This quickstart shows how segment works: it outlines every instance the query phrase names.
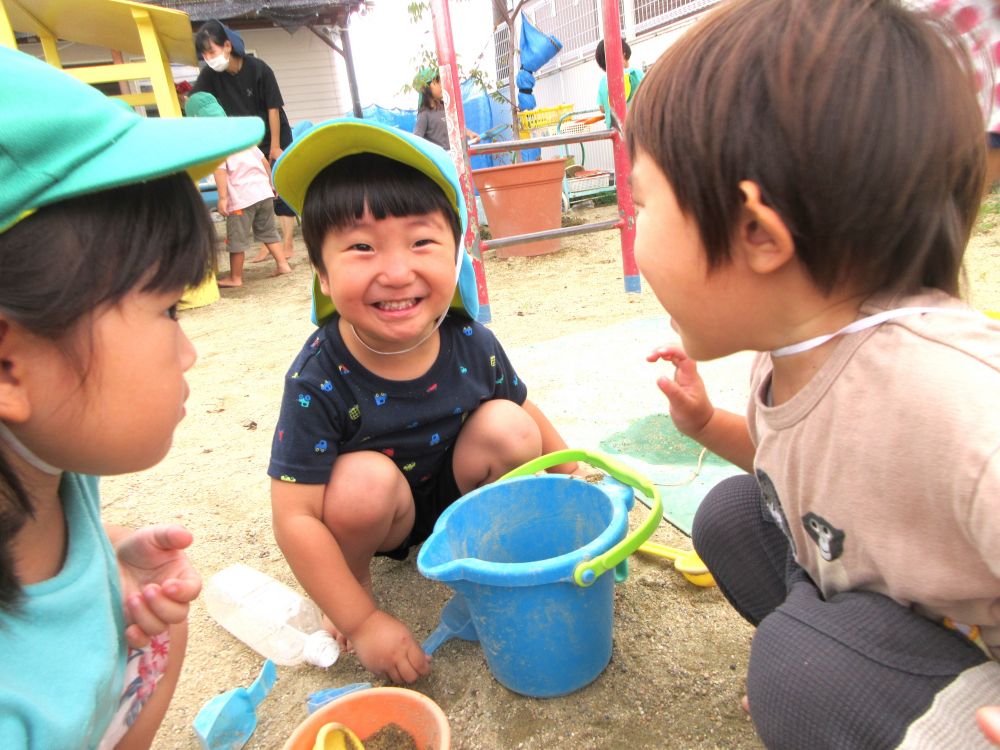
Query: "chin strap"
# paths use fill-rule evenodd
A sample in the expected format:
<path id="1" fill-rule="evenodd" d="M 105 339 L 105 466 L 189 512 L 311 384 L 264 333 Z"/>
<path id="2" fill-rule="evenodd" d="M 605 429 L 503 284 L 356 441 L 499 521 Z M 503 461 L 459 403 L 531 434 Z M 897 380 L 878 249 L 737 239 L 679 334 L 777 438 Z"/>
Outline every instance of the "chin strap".
<path id="1" fill-rule="evenodd" d="M 35 468 L 44 473 L 53 476 L 60 476 L 64 471 L 42 460 L 23 444 L 10 430 L 4 422 L 0 421 L 0 438 L 8 445 L 24 460 Z"/>

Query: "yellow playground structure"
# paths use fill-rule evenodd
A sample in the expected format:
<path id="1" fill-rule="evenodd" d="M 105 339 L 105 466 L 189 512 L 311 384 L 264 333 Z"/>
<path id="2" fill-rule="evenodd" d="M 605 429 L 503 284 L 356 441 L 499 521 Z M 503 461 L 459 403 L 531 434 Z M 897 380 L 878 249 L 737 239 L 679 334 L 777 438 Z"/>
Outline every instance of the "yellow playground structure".
<path id="1" fill-rule="evenodd" d="M 140 81 L 149 81 L 151 91 L 136 90 L 115 95 L 131 106 L 156 106 L 160 117 L 178 117 L 182 114 L 170 68 L 171 62 L 194 66 L 198 63 L 189 16 L 180 11 L 124 0 L 0 0 L 0 44 L 14 49 L 18 48 L 16 33 L 38 38 L 46 61 L 88 84 Z M 58 40 L 80 43 L 110 50 L 111 63 L 64 68 L 59 51 Z M 189 290 L 183 306 L 196 307 L 208 304 L 220 298 L 214 274 L 198 289 Z M 128 54 L 131 59 L 125 62 L 122 54 Z"/>

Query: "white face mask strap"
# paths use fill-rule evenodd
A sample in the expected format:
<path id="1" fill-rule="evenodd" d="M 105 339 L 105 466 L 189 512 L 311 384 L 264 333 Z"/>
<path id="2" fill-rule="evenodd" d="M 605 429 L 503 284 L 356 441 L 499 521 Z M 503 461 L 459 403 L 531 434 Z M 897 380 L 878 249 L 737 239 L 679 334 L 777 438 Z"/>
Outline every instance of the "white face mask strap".
<path id="1" fill-rule="evenodd" d="M 805 341 L 779 348 L 770 352 L 772 357 L 783 357 L 801 353 L 815 348 L 827 342 L 836 337 L 861 331 L 873 327 L 891 319 L 924 313 L 947 314 L 958 314 L 964 316 L 980 316 L 977 312 L 971 310 L 958 308 L 918 307 L 905 307 L 885 311 L 857 320 L 833 333 L 812 338 Z"/>
<path id="2" fill-rule="evenodd" d="M 0 438 L 25 461 L 35 468 L 44 473 L 53 476 L 58 476 L 62 474 L 63 470 L 49 464 L 38 457 L 16 438 L 4 422 L 0 421 Z"/>

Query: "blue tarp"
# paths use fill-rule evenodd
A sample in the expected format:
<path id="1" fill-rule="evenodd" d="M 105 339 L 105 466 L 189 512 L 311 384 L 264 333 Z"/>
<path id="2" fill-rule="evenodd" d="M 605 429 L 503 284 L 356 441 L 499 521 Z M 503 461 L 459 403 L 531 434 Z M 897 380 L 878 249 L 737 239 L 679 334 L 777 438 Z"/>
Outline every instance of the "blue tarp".
<path id="1" fill-rule="evenodd" d="M 516 77 L 518 107 L 520 111 L 529 111 L 537 108 L 537 102 L 533 90 L 536 81 L 533 73 L 558 53 L 563 44 L 553 36 L 545 34 L 533 26 L 522 13 L 521 22 L 521 32 L 519 45 L 521 68 Z M 533 161 L 540 158 L 540 148 L 521 151 L 525 161 Z"/>
<path id="2" fill-rule="evenodd" d="M 482 134 L 503 124 L 508 127 L 495 136 L 494 140 L 504 140 L 512 137 L 509 126 L 511 119 L 509 107 L 496 101 L 487 95 L 480 86 L 473 81 L 467 79 L 461 85 L 466 127 L 473 132 Z M 391 125 L 412 132 L 416 124 L 417 110 L 382 107 L 378 105 L 370 105 L 362 109 L 363 118 Z M 510 154 L 471 156 L 471 169 L 478 169 L 510 163 Z"/>

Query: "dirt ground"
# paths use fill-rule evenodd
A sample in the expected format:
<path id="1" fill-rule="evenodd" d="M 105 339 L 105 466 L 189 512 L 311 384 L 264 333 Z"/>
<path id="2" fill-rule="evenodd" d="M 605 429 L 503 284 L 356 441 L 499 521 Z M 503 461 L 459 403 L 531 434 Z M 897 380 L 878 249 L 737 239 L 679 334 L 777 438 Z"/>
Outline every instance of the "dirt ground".
<path id="1" fill-rule="evenodd" d="M 434 673 L 412 686 L 435 700 L 449 717 L 455 750 L 634 748 L 760 748 L 751 723 L 739 708 L 752 630 L 726 604 L 717 589 L 694 588 L 662 562 L 634 556 L 629 581 L 616 587 L 613 656 L 605 672 L 588 687 L 563 698 L 540 700 L 515 695 L 492 679 L 478 644 L 452 640 L 436 651 Z M 174 521 L 185 524 L 196 535 L 190 556 L 205 578 L 238 560 L 298 588 L 272 536 L 266 468 L 285 370 L 311 329 L 307 314 L 310 271 L 298 237 L 293 274 L 271 279 L 272 262 L 249 266 L 244 288 L 223 291 L 220 302 L 182 313 L 182 323 L 198 349 L 199 361 L 188 377 L 191 388 L 187 418 L 178 429 L 172 452 L 160 465 L 142 474 L 105 479 L 103 487 L 105 521 L 130 525 Z M 556 254 L 500 260 L 487 253 L 485 263 L 495 331 L 508 350 L 549 338 L 663 313 L 648 287 L 639 295 L 624 294 L 618 233 L 606 232 L 567 239 Z M 190 616 L 191 637 L 182 679 L 154 748 L 199 748 L 191 723 L 200 708 L 215 694 L 252 682 L 263 660 L 216 624 L 197 601 Z M 277 685 L 259 708 L 259 726 L 247 749 L 279 748 L 306 713 L 306 697 L 315 690 L 374 679 L 349 654 L 328 670 L 279 667 Z M 373 585 L 383 608 L 408 623 L 419 640 L 431 633 L 450 590 L 419 575 L 413 552 L 405 563 L 376 560 Z M 982 309 L 1000 310 L 1000 227 L 996 227 L 997 201 L 992 201 L 967 254 L 972 301 Z M 689 546 L 688 538 L 664 523 L 653 539 L 676 546 Z M 614 215 L 614 207 L 583 211 L 587 221 Z M 640 506 L 632 522 L 644 517 Z"/>

